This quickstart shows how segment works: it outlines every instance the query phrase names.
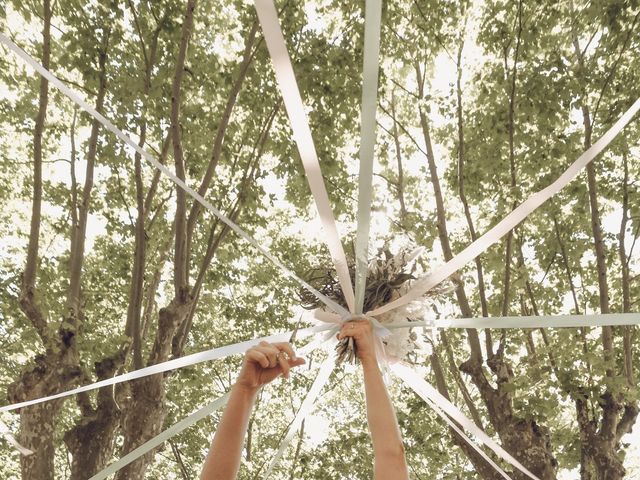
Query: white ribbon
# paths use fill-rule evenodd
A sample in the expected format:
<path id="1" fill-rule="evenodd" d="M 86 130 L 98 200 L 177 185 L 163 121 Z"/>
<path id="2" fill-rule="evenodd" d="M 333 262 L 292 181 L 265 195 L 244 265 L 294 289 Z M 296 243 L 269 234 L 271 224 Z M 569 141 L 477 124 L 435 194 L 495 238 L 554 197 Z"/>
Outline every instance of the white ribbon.
<path id="1" fill-rule="evenodd" d="M 477 329 L 486 328 L 511 328 L 522 329 L 545 328 L 564 328 L 636 325 L 640 324 L 640 313 L 618 313 L 614 314 L 557 315 L 488 317 L 408 321 L 400 321 L 384 324 L 389 329 L 420 327 Z"/>
<path id="2" fill-rule="evenodd" d="M 212 360 L 220 359 L 232 355 L 242 353 L 262 341 L 273 342 L 287 341 L 294 332 L 289 331 L 212 349 L 182 357 L 123 374 L 104 380 L 56 394 L 1 407 L 0 412 L 7 412 L 52 400 L 111 385 L 177 369 Z M 325 330 L 331 327 L 322 325 L 297 331 L 297 335 L 301 338 Z"/>
<path id="3" fill-rule="evenodd" d="M 130 452 L 126 455 L 89 479 L 90 480 L 102 480 L 115 473 L 120 469 L 144 455 L 179 433 L 206 417 L 226 404 L 230 395 L 228 393 L 223 396 L 208 404 L 172 426 Z M 311 409 L 319 392 L 326 383 L 328 379 L 328 374 L 326 374 L 326 367 L 331 356 L 321 366 L 317 377 L 298 413 L 296 420 L 300 416 L 305 417 Z M 328 364 L 332 367 L 333 361 Z M 316 385 L 321 382 L 325 382 L 320 385 Z M 276 464 L 272 462 L 272 466 Z M 296 421 L 295 419 L 292 428 Z"/>
<path id="4" fill-rule="evenodd" d="M 6 424 L 0 421 L 0 434 L 3 435 L 8 443 L 21 454 L 25 456 L 33 455 L 34 452 L 22 446 L 14 437 L 9 429 Z"/>
<path id="5" fill-rule="evenodd" d="M 335 357 L 333 353 L 330 353 L 327 359 L 324 360 L 319 369 L 318 374 L 307 394 L 294 419 L 290 425 L 286 436 L 281 443 L 278 450 L 272 460 L 263 478 L 268 478 L 284 453 L 303 421 L 311 412 L 319 395 L 329 379 L 331 374 L 335 367 Z"/>
<path id="6" fill-rule="evenodd" d="M 205 418 L 225 405 L 228 401 L 229 393 L 211 402 L 161 433 L 130 452 L 119 460 L 113 463 L 103 470 L 90 478 L 89 480 L 103 480 L 137 459 L 155 448 L 200 420 Z"/>
<path id="7" fill-rule="evenodd" d="M 490 317 L 468 318 L 427 321 L 403 321 L 378 325 L 382 329 L 378 335 L 384 337 L 383 332 L 400 328 L 429 327 L 434 328 L 561 328 L 640 325 L 640 313 L 627 313 L 625 314 L 607 314 L 507 317 Z M 219 359 L 244 352 L 261 341 L 275 342 L 288 340 L 294 331 L 289 331 L 212 349 L 200 352 L 130 372 L 84 386 L 49 396 L 0 407 L 0 412 L 7 412 L 52 400 L 151 375 L 194 365 L 207 361 Z M 333 337 L 340 330 L 341 317 L 325 312 L 316 315 L 316 319 L 327 323 L 299 330 L 297 334 L 299 339 L 318 333 L 327 332 L 323 336 L 312 341 L 299 350 L 299 355 L 305 355 Z M 0 433 L 4 432 L 0 426 Z"/>
<path id="8" fill-rule="evenodd" d="M 380 0 L 367 0 L 365 10 L 365 21 L 362 98 L 361 115 L 360 165 L 358 182 L 359 190 L 357 217 L 357 227 L 355 251 L 356 270 L 355 283 L 355 313 L 362 314 L 366 287 L 366 281 L 368 269 L 368 248 L 370 228 L 374 147 L 376 142 L 376 116 L 378 81 L 379 55 L 382 4 Z"/>
<path id="9" fill-rule="evenodd" d="M 514 228 L 536 209 L 565 186 L 613 140 L 631 120 L 640 108 L 640 99 L 638 99 L 602 137 L 583 153 L 579 157 L 557 180 L 542 190 L 532 195 L 496 225 L 449 261 L 415 283 L 411 290 L 400 298 L 369 313 L 374 316 L 381 314 L 420 298 L 427 292 L 449 277 L 486 250 Z"/>
<path id="10" fill-rule="evenodd" d="M 507 452 L 482 430 L 478 427 L 454 405 L 437 391 L 416 372 L 402 363 L 398 363 L 391 366 L 392 371 L 409 385 L 419 395 L 428 403 L 437 406 L 436 411 L 440 416 L 444 418 L 443 411 L 456 422 L 473 435 L 500 457 L 534 480 L 540 479 L 523 466 L 520 462 Z M 466 441 L 473 446 L 473 443 L 465 436 Z M 507 479 L 506 474 L 499 470 Z M 484 454 L 483 458 L 488 459 Z"/>
<path id="11" fill-rule="evenodd" d="M 282 270 L 285 275 L 292 279 L 311 292 L 331 309 L 343 315 L 348 315 L 347 310 L 318 291 L 298 276 L 265 248 L 205 199 L 197 192 L 176 176 L 167 168 L 159 162 L 150 154 L 82 99 L 34 59 L 20 48 L 5 35 L 0 32 L 0 42 L 4 44 L 12 51 L 49 81 L 64 94 L 88 113 L 106 128 L 141 155 L 144 159 L 171 179 L 175 184 L 181 188 L 234 231 L 242 238 L 255 248 L 275 265 Z"/>
<path id="12" fill-rule="evenodd" d="M 337 275 L 346 301 L 350 311 L 354 313 L 354 295 L 346 258 L 339 236 L 322 175 L 308 121 L 278 19 L 277 13 L 273 0 L 255 0 L 255 5 L 264 36 L 271 58 L 276 77 L 290 121 L 294 139 L 298 149 L 316 205 L 325 234 L 325 239 L 336 268 Z"/>

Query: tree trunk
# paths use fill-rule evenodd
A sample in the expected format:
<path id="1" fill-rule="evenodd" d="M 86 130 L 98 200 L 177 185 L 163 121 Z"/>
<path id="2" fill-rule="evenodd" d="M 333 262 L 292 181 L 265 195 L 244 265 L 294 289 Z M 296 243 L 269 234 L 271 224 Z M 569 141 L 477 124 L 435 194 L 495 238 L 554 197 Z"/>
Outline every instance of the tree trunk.
<path id="1" fill-rule="evenodd" d="M 174 298 L 168 306 L 160 310 L 156 337 L 146 365 L 153 365 L 167 360 L 171 352 L 172 340 L 179 326 L 185 321 L 192 306 L 192 299 L 189 294 L 187 264 L 186 200 L 185 193 L 181 188 L 176 187 L 177 202 L 175 217 Z M 161 431 L 167 411 L 165 403 L 164 374 L 149 376 L 131 383 L 131 398 L 126 404 L 126 413 L 123 419 L 123 429 L 124 439 L 122 454 L 126 454 L 156 435 Z M 171 110 L 171 136 L 173 144 L 176 177 L 185 180 L 185 169 L 180 127 L 180 113 L 182 82 L 189 43 L 194 21 L 194 13 L 197 0 L 187 0 L 172 89 Z M 126 466 L 116 474 L 116 480 L 142 480 L 148 465 L 156 452 L 152 451 Z"/>
<path id="2" fill-rule="evenodd" d="M 25 293 L 20 300 L 21 306 L 43 341 L 46 353 L 35 358 L 35 366 L 21 374 L 18 380 L 9 387 L 8 397 L 12 403 L 49 395 L 68 389 L 83 375 L 79 365 L 74 339 L 81 313 L 78 300 L 79 296 L 84 244 L 84 230 L 79 234 L 83 222 L 85 227 L 92 181 L 92 171 L 97 149 L 98 127 L 95 121 L 89 140 L 89 151 L 87 155 L 87 176 L 77 230 L 72 231 L 70 285 L 67 301 L 71 308 L 56 335 L 50 332 L 43 313 L 34 300 L 36 265 L 38 261 L 38 243 L 39 227 L 34 228 L 40 221 L 42 145 L 42 136 L 48 98 L 46 80 L 42 79 L 41 83 L 39 111 L 34 134 L 34 192 L 31 233 L 27 255 L 27 268 L 25 274 Z M 54 441 L 55 419 L 63 404 L 63 400 L 56 401 L 21 409 L 20 443 L 34 451 L 33 455 L 21 459 L 22 477 L 26 479 L 53 479 L 55 446 Z M 104 36 L 99 61 L 100 88 L 96 102 L 96 110 L 102 111 L 106 88 L 106 50 L 109 34 L 108 29 Z M 49 1 L 44 0 L 43 63 L 47 69 L 50 65 L 50 26 L 52 14 Z"/>
<path id="3" fill-rule="evenodd" d="M 245 45 L 242 59 L 238 70 L 238 74 L 229 93 L 225 107 L 217 128 L 211 155 L 205 174 L 198 189 L 198 193 L 204 197 L 211 184 L 214 174 L 222 153 L 222 148 L 233 109 L 254 57 L 253 49 L 255 45 L 258 26 L 257 18 L 255 19 L 245 40 Z M 191 245 L 193 233 L 202 207 L 199 202 L 194 201 L 190 210 L 187 222 L 187 251 L 191 251 Z"/>
<path id="4" fill-rule="evenodd" d="M 502 343 L 496 354 L 487 359 L 487 363 L 496 377 L 497 388 L 492 387 L 485 374 L 482 364 L 482 355 L 477 330 L 468 329 L 467 336 L 471 351 L 470 359 L 460 366 L 460 370 L 469 375 L 479 391 L 487 409 L 491 423 L 497 432 L 505 449 L 542 480 L 555 480 L 556 461 L 553 456 L 548 429 L 539 426 L 534 420 L 518 418 L 514 413 L 510 394 L 504 387 L 510 383 L 513 375 L 510 368 L 504 361 L 504 343 Z M 446 214 L 433 151 L 428 120 L 423 110 L 419 106 L 419 115 L 425 141 L 430 178 L 433 186 L 436 206 L 438 233 L 446 261 L 453 257 L 446 222 Z M 473 315 L 463 286 L 461 284 L 456 290 L 457 298 L 463 315 L 469 317 Z M 417 79 L 420 99 L 424 97 L 424 87 L 420 66 L 416 65 Z M 513 478 L 518 480 L 526 478 L 523 473 L 513 472 Z"/>
<path id="5" fill-rule="evenodd" d="M 624 401 L 624 396 L 620 389 L 611 390 L 618 377 L 614 346 L 614 332 L 612 326 L 603 326 L 601 340 L 607 386 L 597 400 L 601 410 L 601 418 L 590 418 L 587 393 L 575 397 L 576 414 L 580 431 L 581 449 L 581 474 L 583 480 L 620 480 L 625 477 L 626 472 L 618 452 L 621 437 L 630 431 L 638 415 L 637 401 L 632 400 Z M 598 202 L 598 188 L 595 165 L 592 161 L 587 166 L 587 181 L 591 219 L 591 227 L 594 244 L 599 292 L 599 302 L 601 314 L 610 313 L 609 291 L 606 252 Z M 578 76 L 583 83 L 580 96 L 584 130 L 584 149 L 591 147 L 592 133 L 592 122 L 587 99 L 585 79 L 585 59 L 579 43 L 577 33 L 572 29 L 572 41 L 578 68 Z M 625 366 L 628 361 L 624 357 L 622 369 L 628 375 L 633 372 L 626 372 Z M 570 3 L 572 18 L 576 18 L 572 2 Z"/>
<path id="6" fill-rule="evenodd" d="M 114 397 L 115 392 L 122 393 L 120 388 L 103 388 L 97 394 L 97 406 L 93 407 L 87 394 L 80 396 L 78 401 L 82 416 L 74 427 L 65 433 L 64 440 L 73 457 L 71 468 L 71 480 L 83 480 L 104 468 L 112 456 L 116 431 L 120 426 L 121 414 L 118 403 Z M 155 190 L 145 198 L 142 181 L 141 158 L 137 152 L 135 158 L 135 176 L 137 211 L 137 218 L 135 226 L 134 260 L 132 270 L 125 334 L 133 340 L 132 344 L 128 342 L 112 355 L 95 364 L 95 368 L 98 381 L 113 377 L 125 363 L 130 352 L 133 348 L 135 368 L 142 368 L 142 356 L 141 307 L 142 303 L 146 245 L 145 224 L 146 213 L 145 204 L 150 203 Z M 154 31 L 148 53 L 145 48 L 141 30 L 139 34 L 145 62 L 144 95 L 148 95 L 151 87 L 152 73 L 155 64 L 158 40 L 162 27 L 162 21 Z M 147 128 L 144 112 L 141 116 L 139 146 L 144 146 Z"/>
<path id="7" fill-rule="evenodd" d="M 516 45 L 514 55 L 514 59 L 511 77 L 511 82 L 509 98 L 508 119 L 509 158 L 510 180 L 510 195 L 514 195 L 517 187 L 516 178 L 515 151 L 515 108 L 516 86 L 518 59 L 520 54 L 521 36 L 523 28 L 522 19 L 522 0 L 518 1 L 518 28 L 516 36 Z M 513 254 L 514 228 L 508 232 L 505 242 L 505 255 L 503 285 L 503 294 L 501 312 L 501 316 L 507 316 L 509 312 L 510 293 L 511 285 L 511 261 Z M 512 205 L 512 210 L 517 207 L 518 201 L 514 197 Z M 505 57 L 505 72 L 507 69 L 507 61 Z"/>
<path id="8" fill-rule="evenodd" d="M 41 218 L 42 188 L 42 140 L 48 104 L 48 81 L 42 76 L 40 80 L 39 102 L 38 113 L 35 122 L 33 144 L 33 162 L 34 166 L 32 212 L 26 264 L 22 280 L 21 292 L 19 302 L 21 308 L 37 332 L 47 352 L 51 351 L 53 346 L 46 319 L 36 299 L 36 288 L 37 268 L 39 260 L 39 238 Z M 46 69 L 50 69 L 51 36 L 50 31 L 52 14 L 50 0 L 44 0 L 43 4 L 44 16 L 42 56 L 42 64 Z"/>
<path id="9" fill-rule="evenodd" d="M 120 424 L 121 413 L 114 396 L 112 387 L 106 387 L 99 390 L 97 394 L 97 408 L 93 408 L 90 402 L 89 394 L 85 393 L 78 396 L 78 401 L 82 415 L 80 421 L 64 435 L 64 441 L 72 456 L 70 480 L 83 480 L 95 474 L 107 465 L 112 456 L 116 431 Z M 96 364 L 97 377 L 99 381 L 112 377 L 124 361 L 124 352 L 120 352 L 119 356 L 104 360 Z"/>

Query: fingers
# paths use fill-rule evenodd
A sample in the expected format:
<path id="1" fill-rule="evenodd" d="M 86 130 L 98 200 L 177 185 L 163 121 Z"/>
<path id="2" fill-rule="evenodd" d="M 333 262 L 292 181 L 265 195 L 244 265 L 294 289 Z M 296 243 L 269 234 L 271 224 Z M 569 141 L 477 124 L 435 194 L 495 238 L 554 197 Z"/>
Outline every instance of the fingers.
<path id="1" fill-rule="evenodd" d="M 296 355 L 292 347 L 289 343 L 285 342 L 281 342 L 272 344 L 282 352 L 284 352 L 288 355 L 290 359 L 295 359 Z"/>
<path id="2" fill-rule="evenodd" d="M 284 377 L 288 379 L 289 377 L 290 371 L 290 367 L 287 358 L 283 355 L 279 354 L 277 358 Z"/>
<path id="3" fill-rule="evenodd" d="M 291 367 L 295 367 L 303 365 L 306 363 L 305 359 L 300 357 L 296 357 L 296 358 L 289 361 L 290 368 Z"/>
<path id="4" fill-rule="evenodd" d="M 246 359 L 257 363 L 263 368 L 267 369 L 272 368 L 278 368 L 286 378 L 289 378 L 291 368 L 305 364 L 305 360 L 297 357 L 292 347 L 289 343 L 283 342 L 271 344 L 262 340 L 259 345 L 253 347 L 247 351 Z"/>
<path id="5" fill-rule="evenodd" d="M 257 348 L 260 351 L 269 359 L 269 367 L 272 368 L 278 366 L 278 355 L 280 351 L 277 347 L 262 340 Z"/>
<path id="6" fill-rule="evenodd" d="M 372 331 L 372 327 L 371 323 L 367 320 L 363 319 L 351 320 L 353 321 L 345 322 L 341 327 L 340 332 L 337 337 L 339 341 L 340 340 L 346 337 L 353 337 L 357 339 L 360 338 L 364 334 Z"/>
<path id="7" fill-rule="evenodd" d="M 269 368 L 270 362 L 267 356 L 256 347 L 252 347 L 252 348 L 248 350 L 245 357 L 247 361 L 251 361 L 259 364 L 263 368 Z"/>

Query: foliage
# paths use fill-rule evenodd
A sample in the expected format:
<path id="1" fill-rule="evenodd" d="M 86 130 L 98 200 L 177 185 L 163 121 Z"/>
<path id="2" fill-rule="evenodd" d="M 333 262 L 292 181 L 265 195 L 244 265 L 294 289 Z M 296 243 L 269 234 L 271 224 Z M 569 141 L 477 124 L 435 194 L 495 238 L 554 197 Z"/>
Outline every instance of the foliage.
<path id="1" fill-rule="evenodd" d="M 595 142 L 640 94 L 640 39 L 637 1 L 553 2 L 484 2 L 416 0 L 384 2 L 372 247 L 424 245 L 423 270 L 443 261 L 443 249 L 427 157 L 431 141 L 446 209 L 448 238 L 455 253 L 472 241 L 464 201 L 477 234 L 486 231 L 521 201 L 552 182 L 585 148 L 584 104 L 589 106 Z M 108 32 L 105 115 L 137 141 L 146 121 L 145 148 L 172 167 L 173 156 L 169 133 L 173 79 L 186 2 L 174 0 L 96 1 L 84 5 L 68 0 L 53 1 L 51 71 L 94 104 L 100 85 L 101 38 Z M 237 223 L 299 273 L 328 263 L 309 191 L 262 37 L 258 32 L 247 72 L 232 110 L 207 200 L 226 213 L 237 211 Z M 583 438 L 576 420 L 576 398 L 585 398 L 591 420 L 601 421 L 603 397 L 610 392 L 626 405 L 638 404 L 638 386 L 628 383 L 627 357 L 637 375 L 640 346 L 635 329 L 613 329 L 613 360 L 605 356 L 600 329 L 492 330 L 494 344 L 502 344 L 512 377 L 503 387 L 518 417 L 548 429 L 551 448 L 560 472 L 580 467 Z M 461 274 L 473 315 L 482 315 L 484 292 L 489 316 L 502 315 L 506 270 L 511 274 L 506 306 L 508 315 L 598 313 L 602 304 L 586 173 L 581 175 L 516 229 L 510 259 L 502 242 L 481 255 L 485 286 L 480 285 L 477 267 L 470 263 Z M 364 1 L 277 1 L 333 208 L 348 244 L 354 233 Z M 82 324 L 76 334 L 78 359 L 88 382 L 96 379 L 94 364 L 132 343 L 126 328 L 136 242 L 136 173 L 133 154 L 110 133 L 99 130 L 81 287 Z M 18 304 L 28 244 L 33 184 L 33 141 L 40 79 L 0 46 L 0 298 L 1 392 L 6 392 L 47 348 Z M 181 355 L 293 328 L 301 313 L 296 285 L 232 233 L 223 234 L 198 294 L 192 325 Z M 209 166 L 215 141 L 255 18 L 250 2 L 202 0 L 197 6 L 182 88 L 180 123 L 188 184 L 197 189 Z M 66 327 L 73 218 L 85 179 L 92 121 L 51 87 L 43 139 L 44 179 L 36 296 L 53 334 Z M 306 428 L 297 454 L 298 435 L 277 468 L 276 478 L 372 478 L 372 459 L 359 376 L 347 366 L 334 374 Z M 640 125 L 636 119 L 595 162 L 611 312 L 638 311 L 640 266 L 636 243 L 640 234 Z M 147 361 L 158 327 L 159 312 L 174 299 L 173 264 L 175 189 L 164 177 L 154 181 L 154 170 L 144 165 L 140 177 L 149 201 L 145 226 L 145 249 L 142 356 Z M 481 478 L 440 421 L 412 392 L 397 384 L 391 389 L 414 478 Z M 323 354 L 314 354 L 309 368 L 264 390 L 252 420 L 252 433 L 240 479 L 260 478 L 311 382 Z M 229 389 L 241 359 L 235 357 L 179 370 L 166 377 L 167 427 Z M 196 478 L 218 418 L 219 413 L 181 434 L 154 455 L 146 478 Z M 453 402 L 469 414 L 469 398 L 489 433 L 500 437 L 477 385 L 457 368 L 470 357 L 466 332 L 448 331 L 448 346 L 434 339 Z M 34 57 L 41 58 L 43 13 L 41 1 L 11 1 L 0 4 L 0 28 Z M 55 478 L 72 475 L 64 434 L 83 421 L 82 405 L 68 399 L 55 420 Z M 192 286 L 206 257 L 211 232 L 219 236 L 223 227 L 206 211 L 197 218 L 189 261 L 189 281 Z M 20 462 L 6 443 L 0 443 L 0 477 L 20 478 Z M 454 296 L 437 304 L 437 315 L 462 315 Z M 437 381 L 432 356 L 422 355 L 419 360 L 428 381 Z M 120 458 L 124 432 L 118 428 L 111 458 Z M 157 48 L 148 84 L 144 73 L 153 43 Z M 18 414 L 2 417 L 15 432 L 20 428 Z M 586 64 L 580 67 L 573 44 L 577 38 Z M 425 113 L 432 130 L 427 140 L 419 112 Z M 623 440 L 614 450 L 623 459 L 627 445 Z M 135 369 L 130 354 L 121 371 Z"/>

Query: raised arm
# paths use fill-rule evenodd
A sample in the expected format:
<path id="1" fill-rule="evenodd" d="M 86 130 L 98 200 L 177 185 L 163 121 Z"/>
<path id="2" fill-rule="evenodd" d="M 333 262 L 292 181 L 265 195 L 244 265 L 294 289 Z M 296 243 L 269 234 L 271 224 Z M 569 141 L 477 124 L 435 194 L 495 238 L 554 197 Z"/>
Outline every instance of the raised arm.
<path id="1" fill-rule="evenodd" d="M 296 357 L 292 347 L 287 343 L 280 343 L 270 344 L 262 341 L 258 346 L 250 348 L 247 352 L 239 376 L 231 390 L 230 397 L 215 435 L 201 474 L 201 480 L 235 480 L 239 468 L 243 444 L 247 429 L 249 418 L 258 392 L 261 387 L 273 380 L 281 374 L 288 378 L 290 368 L 305 364 L 304 359 Z"/>
<path id="2" fill-rule="evenodd" d="M 374 480 L 404 480 L 409 478 L 402 439 L 394 409 L 377 362 L 374 344 L 375 340 L 371 323 L 367 320 L 356 320 L 344 324 L 338 338 L 350 336 L 356 341 L 357 353 L 362 365 L 364 377 L 368 424 L 372 439 L 374 454 Z"/>

